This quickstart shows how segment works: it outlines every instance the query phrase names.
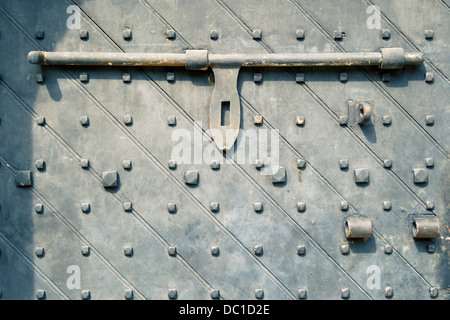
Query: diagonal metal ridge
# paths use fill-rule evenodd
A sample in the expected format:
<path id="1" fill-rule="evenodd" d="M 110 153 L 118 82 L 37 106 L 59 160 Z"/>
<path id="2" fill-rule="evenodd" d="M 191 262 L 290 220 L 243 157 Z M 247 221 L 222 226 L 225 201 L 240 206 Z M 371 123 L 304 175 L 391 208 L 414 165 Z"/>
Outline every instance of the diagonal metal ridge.
<path id="1" fill-rule="evenodd" d="M 449 5 L 443 0 L 434 0 L 444 8 L 450 11 L 450 5 Z"/>

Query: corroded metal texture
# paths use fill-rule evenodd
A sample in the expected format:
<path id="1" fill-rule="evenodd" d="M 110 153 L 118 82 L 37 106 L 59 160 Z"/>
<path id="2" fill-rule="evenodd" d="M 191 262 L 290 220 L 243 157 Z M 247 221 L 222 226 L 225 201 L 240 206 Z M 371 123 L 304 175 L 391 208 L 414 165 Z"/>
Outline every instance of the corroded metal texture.
<path id="1" fill-rule="evenodd" d="M 194 1 L 120 0 L 0 0 L 0 275 L 0 299 L 136 299 L 227 299 L 262 300 L 279 299 L 449 299 L 449 238 L 448 192 L 450 143 L 448 125 L 450 60 L 448 54 L 450 22 L 448 5 L 442 1 L 403 0 L 281 1 L 198 0 Z M 101 65 L 40 65 L 42 54 L 28 56 L 29 52 L 78 53 L 76 59 L 110 55 Z M 218 128 L 229 126 L 238 139 L 224 154 L 216 145 L 209 121 Z M 371 222 L 371 235 L 363 238 L 346 238 L 345 222 L 360 217 Z M 319 54 L 322 64 L 338 56 L 333 68 L 312 65 Z M 138 65 L 147 58 L 158 66 Z M 233 96 L 219 95 L 233 90 Z M 231 72 L 216 73 L 221 68 Z"/>

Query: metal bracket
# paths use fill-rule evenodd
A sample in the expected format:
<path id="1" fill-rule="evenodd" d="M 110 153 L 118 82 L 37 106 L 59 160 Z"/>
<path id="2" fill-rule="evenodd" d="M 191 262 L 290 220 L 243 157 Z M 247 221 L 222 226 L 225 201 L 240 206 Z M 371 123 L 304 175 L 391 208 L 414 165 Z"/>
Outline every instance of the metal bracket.
<path id="1" fill-rule="evenodd" d="M 228 150 L 232 147 L 239 133 L 240 123 L 241 119 L 240 100 L 237 90 L 237 80 L 240 68 L 224 68 L 218 67 L 213 69 L 214 73 L 215 85 L 210 104 L 210 129 L 212 138 L 215 142 L 218 148 L 223 151 Z"/>
<path id="2" fill-rule="evenodd" d="M 367 123 L 371 120 L 371 116 L 373 112 L 373 105 L 371 102 L 363 101 L 358 102 L 353 100 L 349 100 L 347 104 L 348 104 L 348 125 L 351 126 L 358 124 L 360 127 Z"/>
<path id="3" fill-rule="evenodd" d="M 48 65 L 80 65 L 103 66 L 183 66 L 188 70 L 206 70 L 209 66 L 213 69 L 215 80 L 215 87 L 212 95 L 210 109 L 210 128 L 212 136 L 218 148 L 223 151 L 229 150 L 234 144 L 239 133 L 240 121 L 240 101 L 237 89 L 237 78 L 241 67 L 339 67 L 376 66 L 382 69 L 399 69 L 407 65 L 417 65 L 423 63 L 425 56 L 421 53 L 405 53 L 402 48 L 383 48 L 378 52 L 334 53 L 305 53 L 283 54 L 211 54 L 206 50 L 188 50 L 184 53 L 113 53 L 93 52 L 89 53 L 71 52 L 53 52 L 31 51 L 28 55 L 28 61 L 33 64 Z M 361 125 L 370 120 L 371 108 L 364 104 L 359 107 L 356 123 Z"/>

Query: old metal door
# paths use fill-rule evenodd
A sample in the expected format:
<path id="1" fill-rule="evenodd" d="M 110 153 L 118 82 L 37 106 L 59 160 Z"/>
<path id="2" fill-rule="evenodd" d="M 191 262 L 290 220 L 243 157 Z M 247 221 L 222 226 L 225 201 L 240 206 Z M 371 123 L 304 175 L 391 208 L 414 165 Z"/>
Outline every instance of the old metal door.
<path id="1" fill-rule="evenodd" d="M 448 192 L 450 37 L 449 3 L 444 0 L 317 0 L 251 1 L 225 0 L 167 1 L 148 0 L 68 1 L 0 0 L 0 118 L 0 296 L 4 299 L 448 299 L 450 282 L 448 249 L 449 233 Z M 403 48 L 405 52 L 425 54 L 421 65 L 381 71 L 376 67 L 246 67 L 239 70 L 236 86 L 240 101 L 239 136 L 230 151 L 220 152 L 210 133 L 211 99 L 220 73 L 174 67 L 41 66 L 27 62 L 28 52 L 180 53 L 201 48 L 215 54 L 263 54 L 377 52 L 382 48 Z M 222 120 L 233 119 L 233 106 L 221 105 Z"/>

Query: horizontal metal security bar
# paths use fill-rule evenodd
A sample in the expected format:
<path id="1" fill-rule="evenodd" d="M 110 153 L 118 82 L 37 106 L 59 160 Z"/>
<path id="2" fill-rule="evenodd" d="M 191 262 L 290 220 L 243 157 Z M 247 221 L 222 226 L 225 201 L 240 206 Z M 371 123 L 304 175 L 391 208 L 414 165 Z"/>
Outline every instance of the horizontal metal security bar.
<path id="1" fill-rule="evenodd" d="M 249 54 L 213 54 L 205 50 L 188 50 L 184 53 L 128 53 L 84 52 L 54 52 L 32 51 L 28 53 L 28 61 L 33 64 L 46 65 L 101 66 L 123 66 L 184 67 L 188 70 L 207 70 L 210 66 L 214 71 L 215 85 L 210 104 L 210 122 L 211 136 L 220 150 L 225 151 L 232 147 L 237 138 L 241 121 L 240 99 L 237 90 L 237 83 L 240 67 L 345 67 L 372 66 L 384 69 L 400 69 L 407 65 L 420 65 L 424 60 L 424 55 L 420 53 L 405 53 L 403 48 L 383 48 L 378 52 L 330 53 Z M 229 117 L 224 118 L 226 108 Z M 366 118 L 370 117 L 369 113 Z"/>
<path id="2" fill-rule="evenodd" d="M 164 66 L 185 67 L 190 70 L 203 70 L 209 67 L 251 67 L 302 67 L 377 66 L 383 69 L 399 69 L 406 65 L 418 65 L 424 61 L 424 55 L 420 53 L 405 53 L 402 48 L 384 48 L 377 52 L 335 53 L 300 53 L 278 54 L 212 54 L 205 50 L 188 50 L 184 53 L 113 53 L 93 52 L 89 53 L 79 52 L 53 52 L 33 51 L 28 54 L 28 61 L 33 64 L 50 65 L 81 65 L 104 66 Z"/>

